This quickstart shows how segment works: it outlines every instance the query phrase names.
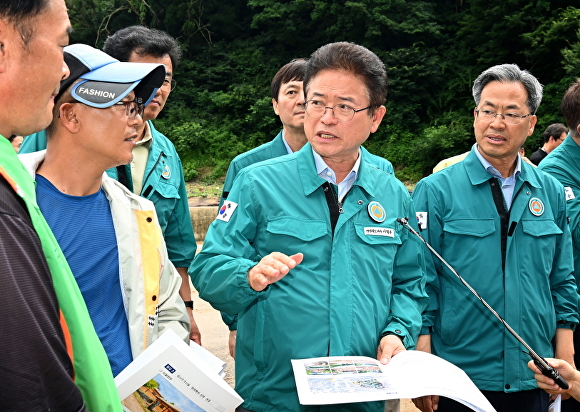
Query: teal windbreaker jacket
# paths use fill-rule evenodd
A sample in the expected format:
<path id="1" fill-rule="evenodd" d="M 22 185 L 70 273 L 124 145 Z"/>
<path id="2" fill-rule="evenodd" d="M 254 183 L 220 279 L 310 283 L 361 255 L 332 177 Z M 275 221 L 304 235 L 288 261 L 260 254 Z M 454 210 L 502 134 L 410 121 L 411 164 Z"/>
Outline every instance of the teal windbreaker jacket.
<path id="1" fill-rule="evenodd" d="M 536 352 L 545 357 L 554 356 L 551 342 L 557 328 L 573 328 L 578 321 L 576 285 L 573 276 L 572 245 L 567 220 L 563 186 L 551 177 L 522 161 L 507 222 L 502 225 L 492 194 L 491 181 L 497 181 L 484 168 L 474 152 L 475 146 L 465 160 L 427 177 L 418 183 L 413 193 L 416 211 L 426 219 L 426 227 L 422 235 L 434 248 L 507 322 Z M 449 361 L 464 370 L 480 390 L 513 392 L 535 389 L 537 385 L 526 363 L 530 360 L 524 348 L 463 284 L 436 258 L 429 254 L 426 258 L 429 305 L 423 316 L 422 334 L 431 334 L 433 353 Z M 502 267 L 502 233 L 505 240 L 505 271 Z"/>
<path id="2" fill-rule="evenodd" d="M 240 171 L 246 167 L 259 162 L 286 155 L 288 154 L 286 147 L 283 140 L 283 131 L 280 131 L 273 140 L 241 154 L 235 157 L 229 165 L 221 196 L 219 207 L 221 207 L 227 198 L 232 187 L 235 179 Z M 394 175 L 394 169 L 391 163 L 387 160 L 383 158 L 369 153 L 362 145 L 360 151 L 367 154 L 367 161 L 381 170 Z M 228 315 L 222 312 L 222 319 L 231 331 L 237 329 L 237 316 Z"/>
<path id="3" fill-rule="evenodd" d="M 561 145 L 550 153 L 539 165 L 539 169 L 555 177 L 565 188 L 567 215 L 570 220 L 570 229 L 572 237 L 574 264 L 574 274 L 577 285 L 580 289 L 580 147 L 569 135 Z"/>
<path id="4" fill-rule="evenodd" d="M 291 412 L 313 410 L 299 405 L 290 360 L 320 356 L 355 355 L 375 357 L 381 334 L 391 332 L 402 337 L 406 348 L 414 347 L 421 324 L 421 313 L 426 303 L 424 284 L 424 260 L 420 241 L 396 222 L 396 218 L 410 216 L 414 211 L 408 191 L 397 179 L 367 162 L 368 154 L 363 152 L 357 180 L 343 202 L 344 213 L 340 214 L 333 234 L 323 185 L 326 181 L 317 175 L 311 145 L 307 145 L 298 152 L 247 167 L 240 172 L 223 207 L 229 221 L 217 219 L 211 224 L 202 250 L 194 260 L 189 272 L 200 296 L 219 310 L 231 314 L 239 313 L 236 358 L 236 390 L 245 400 L 243 407 L 256 412 Z M 304 261 L 282 279 L 261 292 L 254 291 L 247 283 L 247 271 L 273 250 L 287 254 L 304 253 Z M 350 411 L 383 411 L 383 402 L 344 405 Z M 387 218 L 380 223 L 371 218 L 368 209 L 372 201 L 381 203 Z M 318 409 L 337 411 L 337 406 Z"/>

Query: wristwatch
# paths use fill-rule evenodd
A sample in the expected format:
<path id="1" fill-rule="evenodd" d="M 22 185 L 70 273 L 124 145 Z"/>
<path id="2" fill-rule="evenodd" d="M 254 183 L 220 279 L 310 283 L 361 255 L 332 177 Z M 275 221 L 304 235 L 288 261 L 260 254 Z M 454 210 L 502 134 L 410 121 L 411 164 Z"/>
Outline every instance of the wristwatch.
<path id="1" fill-rule="evenodd" d="M 188 301 L 184 301 L 184 304 L 186 308 L 191 308 L 193 311 L 194 304 L 192 300 Z"/>

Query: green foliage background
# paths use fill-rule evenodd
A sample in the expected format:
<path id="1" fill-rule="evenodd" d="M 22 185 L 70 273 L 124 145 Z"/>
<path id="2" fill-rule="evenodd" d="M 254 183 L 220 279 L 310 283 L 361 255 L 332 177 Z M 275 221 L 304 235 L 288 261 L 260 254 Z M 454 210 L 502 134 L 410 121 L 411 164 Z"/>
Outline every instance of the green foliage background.
<path id="1" fill-rule="evenodd" d="M 335 41 L 351 41 L 368 47 L 385 62 L 389 79 L 388 112 L 383 124 L 365 145 L 369 150 L 392 161 L 400 178 L 413 181 L 427 174 L 439 160 L 466 151 L 473 144 L 471 83 L 481 71 L 494 64 L 515 63 L 533 73 L 545 87 L 545 97 L 539 110 L 536 130 L 526 143 L 528 155 L 541 144 L 541 133 L 550 123 L 563 122 L 558 105 L 567 86 L 580 75 L 580 0 L 510 0 L 494 1 L 472 0 L 293 0 L 69 0 L 68 5 L 74 32 L 70 40 L 100 47 L 108 35 L 128 25 L 140 24 L 165 30 L 180 41 L 184 51 L 184 58 L 175 75 L 178 84 L 156 125 L 174 142 L 182 158 L 187 179 L 195 177 L 201 169 L 211 168 L 213 178 L 222 176 L 235 155 L 272 139 L 281 127 L 270 106 L 269 83 L 278 68 L 295 57 L 308 57 L 318 46 Z"/>

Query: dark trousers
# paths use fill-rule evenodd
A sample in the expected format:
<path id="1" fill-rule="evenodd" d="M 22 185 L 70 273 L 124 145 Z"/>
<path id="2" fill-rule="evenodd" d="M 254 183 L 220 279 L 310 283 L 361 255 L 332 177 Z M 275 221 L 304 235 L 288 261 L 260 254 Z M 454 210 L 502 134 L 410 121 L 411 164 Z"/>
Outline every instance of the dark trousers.
<path id="1" fill-rule="evenodd" d="M 549 395 L 541 389 L 510 393 L 490 391 L 482 391 L 483 394 L 498 412 L 547 412 L 549 405 Z M 437 412 L 472 412 L 471 409 L 453 400 L 440 396 L 439 405 Z"/>
<path id="2" fill-rule="evenodd" d="M 580 365 L 580 327 L 577 327 L 575 331 L 573 336 L 575 352 L 574 357 L 574 362 L 577 369 Z M 561 412 L 580 412 L 580 402 L 572 398 L 569 399 L 562 402 Z"/>

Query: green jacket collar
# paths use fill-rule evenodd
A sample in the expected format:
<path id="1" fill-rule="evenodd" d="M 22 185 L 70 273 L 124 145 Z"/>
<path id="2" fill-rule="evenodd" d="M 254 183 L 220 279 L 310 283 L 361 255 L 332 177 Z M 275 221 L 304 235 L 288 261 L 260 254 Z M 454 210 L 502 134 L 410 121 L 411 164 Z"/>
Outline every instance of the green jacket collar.
<path id="1" fill-rule="evenodd" d="M 477 150 L 476 145 L 474 145 L 467 157 L 463 160 L 462 164 L 466 171 L 467 175 L 471 182 L 471 184 L 475 186 L 489 181 L 493 176 L 487 172 L 476 155 L 475 150 Z M 541 188 L 541 184 L 537 175 L 538 171 L 534 170 L 534 167 L 522 161 L 521 169 L 521 173 L 518 178 L 517 186 L 518 186 L 525 182 L 529 183 L 532 187 Z"/>
<path id="2" fill-rule="evenodd" d="M 283 131 L 281 130 L 272 141 L 271 149 L 272 151 L 272 156 L 271 158 L 283 156 L 288 154 L 286 147 L 283 140 Z"/>
<path id="3" fill-rule="evenodd" d="M 308 196 L 325 183 L 326 181 L 317 174 L 315 162 L 312 153 L 312 147 L 308 142 L 300 151 L 296 152 L 300 177 L 303 187 L 304 195 Z M 362 156 L 357 178 L 353 185 L 360 187 L 367 192 L 370 197 L 374 197 L 374 188 L 377 177 L 370 172 L 373 167 L 366 162 L 367 155 L 361 149 L 360 154 Z"/>
<path id="4" fill-rule="evenodd" d="M 564 141 L 559 147 L 553 151 L 560 151 L 566 154 L 570 159 L 576 166 L 576 167 L 580 169 L 580 147 L 574 140 L 570 135 Z"/>

